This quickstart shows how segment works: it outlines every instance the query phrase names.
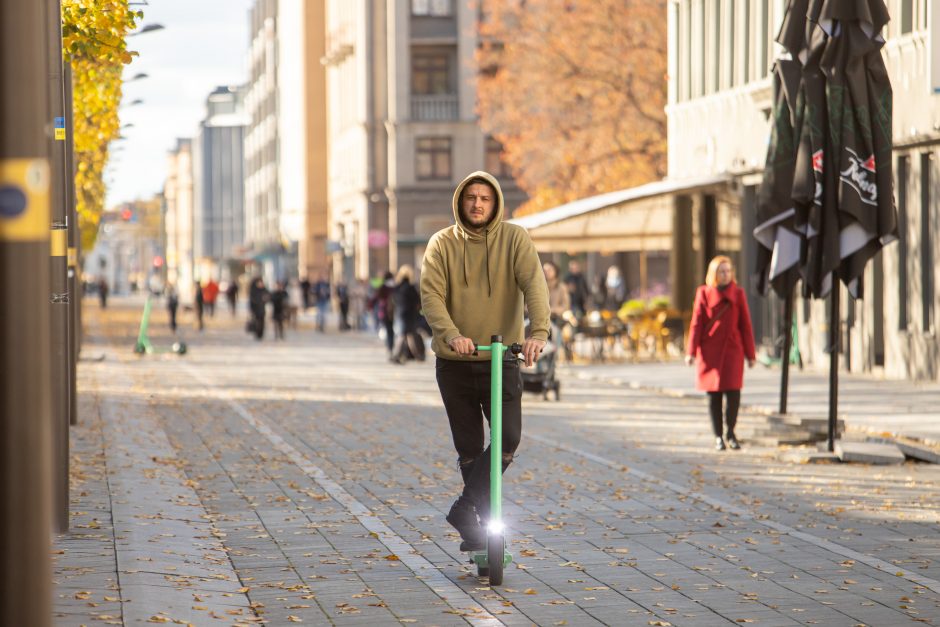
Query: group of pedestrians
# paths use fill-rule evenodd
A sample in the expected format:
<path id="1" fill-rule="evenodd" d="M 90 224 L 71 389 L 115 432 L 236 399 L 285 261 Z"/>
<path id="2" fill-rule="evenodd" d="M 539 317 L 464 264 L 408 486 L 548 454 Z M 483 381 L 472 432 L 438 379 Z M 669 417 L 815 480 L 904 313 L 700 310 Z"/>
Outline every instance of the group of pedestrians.
<path id="1" fill-rule="evenodd" d="M 195 317 L 194 323 L 197 331 L 203 331 L 205 327 L 205 316 L 214 317 L 217 300 L 221 290 L 220 285 L 212 278 L 204 282 L 197 280 L 193 282 L 193 310 Z M 174 283 L 170 282 L 165 286 L 164 293 L 171 332 L 175 333 L 178 328 L 177 316 L 180 302 L 178 291 Z"/>
<path id="2" fill-rule="evenodd" d="M 268 302 L 271 304 L 275 340 L 285 340 L 284 330 L 285 324 L 293 315 L 286 281 L 277 281 L 272 290 L 268 289 L 261 277 L 255 277 L 251 282 L 248 296 L 249 318 L 246 324 L 246 331 L 254 335 L 257 340 L 262 340 L 265 332 L 265 322 Z"/>

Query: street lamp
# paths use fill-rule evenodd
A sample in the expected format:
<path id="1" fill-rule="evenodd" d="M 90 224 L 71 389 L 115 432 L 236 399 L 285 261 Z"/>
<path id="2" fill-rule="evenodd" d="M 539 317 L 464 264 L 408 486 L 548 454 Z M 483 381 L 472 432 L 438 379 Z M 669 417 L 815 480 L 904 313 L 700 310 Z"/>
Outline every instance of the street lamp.
<path id="1" fill-rule="evenodd" d="M 161 24 L 156 23 L 154 24 L 149 24 L 139 31 L 127 34 L 127 37 L 130 37 L 152 32 L 163 30 L 165 27 Z"/>

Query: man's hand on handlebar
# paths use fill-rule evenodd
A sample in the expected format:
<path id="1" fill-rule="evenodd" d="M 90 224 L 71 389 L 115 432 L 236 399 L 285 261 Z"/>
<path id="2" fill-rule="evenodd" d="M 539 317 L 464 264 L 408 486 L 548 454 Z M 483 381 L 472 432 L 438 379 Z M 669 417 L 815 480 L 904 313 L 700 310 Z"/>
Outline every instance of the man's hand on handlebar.
<path id="1" fill-rule="evenodd" d="M 525 362 L 526 367 L 531 367 L 536 362 L 546 343 L 545 341 L 533 338 L 527 338 L 524 343 L 522 352 Z"/>
<path id="2" fill-rule="evenodd" d="M 458 355 L 472 355 L 477 351 L 473 341 L 470 339 L 462 336 L 458 336 L 449 341 L 449 345 Z"/>

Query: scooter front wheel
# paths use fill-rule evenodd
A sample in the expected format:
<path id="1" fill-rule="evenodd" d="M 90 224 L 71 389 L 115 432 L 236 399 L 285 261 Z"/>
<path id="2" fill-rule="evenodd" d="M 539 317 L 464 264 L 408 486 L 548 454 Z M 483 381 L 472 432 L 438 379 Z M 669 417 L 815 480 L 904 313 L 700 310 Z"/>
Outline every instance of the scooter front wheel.
<path id="1" fill-rule="evenodd" d="M 503 580 L 505 541 L 503 535 L 501 534 L 492 534 L 488 537 L 487 546 L 487 555 L 489 578 L 489 582 L 491 586 L 496 586 L 501 585 Z"/>

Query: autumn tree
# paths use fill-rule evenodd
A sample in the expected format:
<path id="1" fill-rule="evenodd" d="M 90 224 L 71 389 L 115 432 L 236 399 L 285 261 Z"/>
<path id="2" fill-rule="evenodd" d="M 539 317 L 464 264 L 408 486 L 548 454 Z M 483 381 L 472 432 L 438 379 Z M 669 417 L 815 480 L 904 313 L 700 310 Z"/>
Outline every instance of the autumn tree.
<path id="1" fill-rule="evenodd" d="M 665 176 L 666 160 L 666 0 L 483 0 L 478 55 L 481 70 L 478 105 L 483 128 L 503 144 L 505 160 L 520 185 L 531 198 L 517 213 L 533 213 L 579 198 L 642 184 Z"/>
<path id="2" fill-rule="evenodd" d="M 135 53 L 127 51 L 126 36 L 136 25 L 142 14 L 129 8 L 128 0 L 62 0 L 64 61 L 71 64 L 73 75 L 73 130 L 76 170 L 75 184 L 78 219 L 83 249 L 88 250 L 93 246 L 105 200 L 104 170 L 107 164 L 109 143 L 120 136 L 118 110 L 122 95 L 122 67 L 131 62 Z"/>

